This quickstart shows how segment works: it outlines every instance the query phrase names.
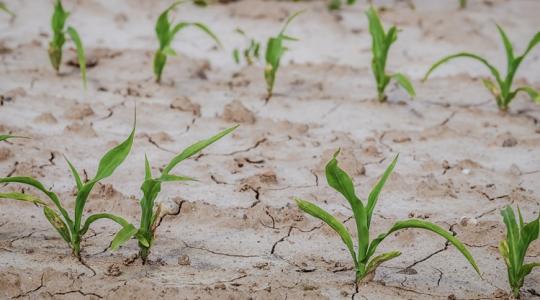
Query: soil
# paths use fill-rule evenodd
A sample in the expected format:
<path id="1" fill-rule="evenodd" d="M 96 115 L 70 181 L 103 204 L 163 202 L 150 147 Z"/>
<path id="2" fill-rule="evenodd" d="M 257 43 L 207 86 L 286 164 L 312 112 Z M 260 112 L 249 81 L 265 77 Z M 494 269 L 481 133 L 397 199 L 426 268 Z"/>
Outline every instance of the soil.
<path id="1" fill-rule="evenodd" d="M 159 199 L 167 213 L 159 228 L 148 265 L 132 260 L 138 249 L 134 239 L 114 253 L 106 249 L 118 227 L 107 221 L 97 221 L 83 242 L 83 264 L 71 257 L 70 250 L 44 218 L 41 210 L 27 203 L 0 201 L 0 299 L 42 299 L 303 299 L 482 299 L 507 298 L 506 270 L 496 248 L 505 230 L 498 210 L 508 204 L 519 205 L 527 220 L 540 212 L 540 109 L 524 95 L 517 96 L 508 113 L 499 113 L 492 97 L 484 88 L 479 78 L 489 74 L 482 65 L 466 60 L 453 62 L 437 71 L 427 83 L 420 80 L 430 64 L 444 55 L 464 50 L 483 54 L 503 69 L 506 59 L 494 22 L 504 26 L 520 53 L 539 27 L 539 0 L 512 0 L 469 1 L 469 7 L 460 11 L 457 1 L 415 1 L 415 11 L 404 1 L 373 1 L 386 9 L 380 14 L 385 24 L 397 24 L 401 29 L 388 61 L 388 70 L 409 74 L 419 94 L 413 101 L 397 86 L 389 86 L 387 103 L 378 104 L 370 66 L 370 42 L 365 15 L 366 1 L 332 14 L 326 8 L 326 1 L 278 1 L 246 0 L 200 8 L 187 4 L 176 9 L 175 19 L 207 23 L 224 41 L 224 50 L 214 46 L 209 38 L 192 28 L 179 33 L 174 45 L 179 55 L 168 60 L 161 85 L 154 83 L 151 64 L 156 42 L 153 30 L 154 20 L 167 4 L 148 0 L 116 1 L 63 1 L 66 8 L 72 13 L 68 23 L 79 30 L 93 66 L 88 69 L 88 89 L 84 92 L 76 64 L 73 46 L 68 42 L 60 75 L 54 73 L 47 58 L 51 1 L 12 0 L 5 3 L 18 15 L 13 21 L 1 14 L 0 131 L 32 138 L 0 143 L 0 174 L 33 176 L 58 193 L 69 210 L 73 209 L 75 185 L 63 156 L 67 156 L 86 177 L 94 175 L 100 156 L 128 136 L 137 107 L 137 134 L 131 155 L 113 176 L 97 185 L 87 205 L 87 212 L 110 211 L 137 223 L 139 216 L 140 185 L 144 176 L 144 154 L 148 155 L 155 172 L 186 146 L 239 122 L 241 128 L 177 168 L 178 173 L 199 178 L 195 183 L 165 185 Z M 402 250 L 402 256 L 380 266 L 373 280 L 356 288 L 349 254 L 333 231 L 316 219 L 303 215 L 294 204 L 294 196 L 312 201 L 336 214 L 354 232 L 351 212 L 344 199 L 327 185 L 322 168 L 337 148 L 341 148 L 340 163 L 352 176 L 363 199 L 394 156 L 400 154 L 398 165 L 382 193 L 373 222 L 372 235 L 382 232 L 398 220 L 412 217 L 423 218 L 449 229 L 469 246 L 483 273 L 481 279 L 456 249 L 434 234 L 417 230 L 403 230 L 384 241 L 379 251 Z M 233 31 L 238 26 L 261 41 L 276 33 L 287 15 L 301 9 L 307 9 L 288 29 L 300 42 L 291 42 L 278 75 L 274 97 L 265 105 L 263 65 L 239 66 L 232 61 L 232 48 L 243 46 L 245 41 Z M 540 47 L 531 53 L 517 75 L 517 82 L 540 88 Z M 533 300 L 540 292 L 540 271 L 527 277 L 522 295 Z M 527 260 L 540 258 L 540 242 L 532 245 Z M 7 185 L 1 191 L 21 191 L 21 186 Z"/>

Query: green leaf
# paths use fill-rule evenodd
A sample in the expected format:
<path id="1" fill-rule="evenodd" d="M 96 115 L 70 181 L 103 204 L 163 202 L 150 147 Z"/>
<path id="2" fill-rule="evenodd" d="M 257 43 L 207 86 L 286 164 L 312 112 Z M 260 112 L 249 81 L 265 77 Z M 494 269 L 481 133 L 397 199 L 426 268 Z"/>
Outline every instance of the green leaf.
<path id="1" fill-rule="evenodd" d="M 58 215 L 55 211 L 51 209 L 47 206 L 44 206 L 43 209 L 44 214 L 53 227 L 55 228 L 65 241 L 69 244 L 71 243 L 71 238 L 69 230 L 67 226 Z"/>
<path id="2" fill-rule="evenodd" d="M 513 47 L 507 35 L 503 29 L 497 24 L 496 25 L 504 45 L 506 53 L 507 59 L 507 64 L 509 68 L 511 66 L 513 61 L 514 61 L 514 52 Z"/>
<path id="3" fill-rule="evenodd" d="M 132 146 L 135 132 L 136 117 L 133 124 L 133 128 L 127 139 L 117 146 L 110 150 L 101 158 L 95 178 L 91 181 L 97 182 L 112 175 L 112 174 L 122 163 L 126 158 L 130 151 Z"/>
<path id="4" fill-rule="evenodd" d="M 391 234 L 396 231 L 408 228 L 415 228 L 428 230 L 437 234 L 444 238 L 455 246 L 457 250 L 461 252 L 481 277 L 480 271 L 474 259 L 466 247 L 455 237 L 451 233 L 437 225 L 432 223 L 421 220 L 414 219 L 410 219 L 396 222 L 387 233 L 379 235 L 380 236 L 373 240 L 369 248 L 368 255 L 369 258 L 373 254 L 380 243 L 383 240 Z"/>
<path id="5" fill-rule="evenodd" d="M 291 22 L 298 16 L 304 12 L 304 10 L 302 10 L 294 13 L 287 19 L 279 35 L 283 36 L 284 33 Z"/>
<path id="6" fill-rule="evenodd" d="M 102 219 L 108 219 L 113 221 L 117 223 L 122 227 L 126 227 L 130 225 L 131 224 L 121 217 L 108 213 L 98 213 L 88 217 L 85 222 L 84 225 L 79 232 L 81 236 L 85 234 L 88 230 L 89 229 L 91 224 L 96 221 Z"/>
<path id="7" fill-rule="evenodd" d="M 338 163 L 336 158 L 339 154 L 340 150 L 337 150 L 334 154 L 333 158 L 328 162 L 325 169 L 327 181 L 329 185 L 344 196 L 349 203 L 353 211 L 357 229 L 359 248 L 358 258 L 360 262 L 365 259 L 369 243 L 369 226 L 367 213 L 360 199 L 357 198 L 352 180 L 348 174 L 338 166 Z"/>
<path id="8" fill-rule="evenodd" d="M 146 154 L 145 155 L 145 180 L 148 180 L 153 178 L 151 170 L 151 167 Z"/>
<path id="9" fill-rule="evenodd" d="M 238 49 L 234 49 L 233 52 L 233 58 L 236 64 L 239 64 L 240 62 L 240 53 Z"/>
<path id="10" fill-rule="evenodd" d="M 533 263 L 525 264 L 522 269 L 522 273 L 521 276 L 524 277 L 530 274 L 534 268 L 539 267 L 540 267 L 540 262 L 535 262 L 537 263 Z"/>
<path id="11" fill-rule="evenodd" d="M 29 185 L 39 190 L 49 197 L 59 210 L 64 218 L 71 227 L 72 221 L 69 216 L 66 210 L 62 206 L 58 197 L 55 193 L 48 190 L 44 187 L 42 183 L 37 180 L 30 177 L 9 177 L 5 178 L 0 178 L 0 183 L 17 183 Z"/>
<path id="12" fill-rule="evenodd" d="M 507 229 L 507 233 L 506 238 L 508 250 L 508 258 L 510 262 L 510 265 L 516 267 L 521 265 L 519 257 L 520 250 L 519 248 L 520 232 L 515 216 L 514 212 L 510 206 L 506 206 L 501 212 L 502 217 Z"/>
<path id="13" fill-rule="evenodd" d="M 534 47 L 540 43 L 540 32 L 537 32 L 533 38 L 532 38 L 522 56 L 520 56 L 524 58 Z"/>
<path id="14" fill-rule="evenodd" d="M 464 52 L 448 56 L 441 59 L 431 66 L 431 67 L 425 75 L 422 81 L 425 81 L 434 70 L 441 65 L 451 60 L 456 58 L 463 57 L 471 58 L 480 62 L 486 66 L 489 69 L 499 85 L 500 86 L 504 86 L 500 76 L 499 71 L 486 60 L 478 55 L 470 53 Z"/>
<path id="15" fill-rule="evenodd" d="M 137 232 L 135 235 L 135 236 L 140 244 L 141 244 L 145 247 L 149 248 L 151 246 L 149 242 L 140 232 Z"/>
<path id="16" fill-rule="evenodd" d="M 7 135 L 0 135 L 0 142 L 2 141 L 6 141 L 10 139 L 17 138 L 28 138 L 26 137 L 19 136 Z"/>
<path id="17" fill-rule="evenodd" d="M 111 250 L 115 251 L 116 250 L 123 244 L 135 235 L 138 231 L 136 227 L 131 224 L 128 224 L 130 225 L 124 227 L 120 230 L 117 233 L 111 243 Z"/>
<path id="18" fill-rule="evenodd" d="M 383 263 L 397 257 L 401 255 L 401 252 L 397 251 L 391 251 L 393 252 L 388 252 L 377 256 L 372 259 L 369 263 L 366 268 L 366 272 L 365 273 L 366 275 L 373 272 Z"/>
<path id="19" fill-rule="evenodd" d="M 358 264 L 355 253 L 352 239 L 349 233 L 343 224 L 330 214 L 316 205 L 307 201 L 299 199 L 295 199 L 296 202 L 299 208 L 312 216 L 317 218 L 321 220 L 331 227 L 341 238 L 344 243 L 347 247 L 353 259 L 355 266 Z"/>
<path id="20" fill-rule="evenodd" d="M 78 33 L 72 26 L 68 27 L 67 32 L 72 40 L 75 44 L 78 58 L 79 66 L 84 88 L 86 89 L 87 85 L 86 68 L 86 61 L 84 48 L 82 42 Z"/>
<path id="21" fill-rule="evenodd" d="M 529 96 L 535 103 L 540 104 L 540 92 L 536 90 L 529 86 L 524 86 L 517 88 L 514 93 L 516 94 L 519 92 L 526 92 Z"/>
<path id="22" fill-rule="evenodd" d="M 399 153 L 387 168 L 380 179 L 377 183 L 372 189 L 369 195 L 368 199 L 368 203 L 366 207 L 368 221 L 367 222 L 368 226 L 370 225 L 373 212 L 378 200 L 379 195 L 387 180 L 393 171 L 399 157 Z"/>
<path id="23" fill-rule="evenodd" d="M 70 161 L 65 157 L 64 157 L 66 161 L 67 162 L 69 167 L 76 182 L 77 189 L 80 191 L 83 185 L 83 184 L 79 175 L 76 169 Z"/>
<path id="24" fill-rule="evenodd" d="M 53 30 L 54 33 L 57 34 L 62 32 L 66 21 L 69 16 L 69 12 L 68 12 L 64 9 L 61 1 L 60 0 L 56 0 L 53 15 L 51 21 L 51 26 Z M 62 45 L 56 45 L 61 48 Z"/>
<path id="25" fill-rule="evenodd" d="M 160 181 L 165 182 L 187 181 L 196 181 L 198 180 L 192 177 L 183 176 L 171 174 L 167 174 L 160 177 Z"/>
<path id="26" fill-rule="evenodd" d="M 217 36 L 205 25 L 201 23 L 196 22 L 191 24 L 192 25 L 198 28 L 202 31 L 204 32 L 214 40 L 219 47 L 223 48 L 223 46 L 221 42 Z"/>
<path id="27" fill-rule="evenodd" d="M 189 158 L 207 147 L 230 133 L 240 126 L 238 125 L 227 129 L 219 133 L 208 139 L 202 140 L 190 146 L 184 150 L 170 161 L 163 171 L 162 176 L 168 175 L 171 170 L 177 165 L 184 160 Z"/>
<path id="28" fill-rule="evenodd" d="M 0 193 L 0 198 L 6 199 L 10 199 L 22 201 L 31 202 L 35 204 L 36 205 L 47 206 L 47 205 L 44 201 L 37 197 L 29 194 L 25 194 L 16 192 L 11 192 L 13 193 Z"/>
<path id="29" fill-rule="evenodd" d="M 8 9 L 6 5 L 2 2 L 0 2 L 0 11 L 3 11 L 12 17 L 15 17 L 15 15 L 12 11 Z"/>
<path id="30" fill-rule="evenodd" d="M 391 76 L 391 77 L 397 81 L 399 85 L 401 85 L 407 92 L 411 97 L 415 97 L 416 95 L 415 91 L 413 86 L 409 80 L 406 76 L 400 73 L 397 73 Z"/>

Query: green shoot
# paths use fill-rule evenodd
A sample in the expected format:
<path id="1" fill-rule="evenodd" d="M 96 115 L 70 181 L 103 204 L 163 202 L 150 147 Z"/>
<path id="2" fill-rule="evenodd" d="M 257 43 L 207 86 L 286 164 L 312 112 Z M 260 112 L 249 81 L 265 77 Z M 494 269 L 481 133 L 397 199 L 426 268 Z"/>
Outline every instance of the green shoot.
<path id="1" fill-rule="evenodd" d="M 506 206 L 501 212 L 502 217 L 507 229 L 506 239 L 502 240 L 499 245 L 499 251 L 504 260 L 507 267 L 508 277 L 513 296 L 516 298 L 520 298 L 520 288 L 523 286 L 525 277 L 530 274 L 535 267 L 540 267 L 540 261 L 533 263 L 526 263 L 524 262 L 528 248 L 533 241 L 539 238 L 540 216 L 535 220 L 529 223 L 524 223 L 521 213 L 518 207 L 519 224 L 516 218 L 513 210 L 510 206 Z"/>
<path id="2" fill-rule="evenodd" d="M 83 223 L 84 210 L 85 205 L 92 190 L 96 183 L 112 175 L 114 171 L 118 168 L 128 155 L 131 149 L 135 132 L 135 124 L 133 129 L 127 139 L 117 146 L 107 152 L 100 160 L 97 172 L 94 178 L 86 182 L 82 182 L 79 174 L 71 162 L 66 159 L 68 165 L 75 179 L 77 190 L 74 213 L 72 218 L 65 209 L 56 193 L 48 190 L 42 183 L 35 179 L 30 177 L 12 177 L 0 178 L 0 183 L 17 183 L 31 186 L 42 192 L 49 198 L 53 205 L 51 205 L 35 196 L 17 192 L 5 193 L 0 193 L 0 198 L 31 202 L 38 206 L 42 207 L 46 218 L 68 244 L 72 250 L 74 256 L 80 259 L 81 243 L 81 239 L 87 232 L 91 224 L 96 221 L 104 218 L 112 220 L 122 226 L 122 230 L 118 232 L 113 241 L 113 245 L 119 240 L 124 239 L 126 234 L 130 234 L 137 229 L 121 217 L 106 213 L 100 213 L 89 216 Z M 57 211 L 53 208 L 56 207 Z"/>
<path id="3" fill-rule="evenodd" d="M 435 63 L 425 75 L 423 80 L 425 81 L 434 70 L 441 65 L 455 58 L 464 57 L 476 60 L 485 65 L 490 71 L 496 82 L 490 79 L 483 79 L 483 84 L 493 95 L 500 110 L 507 111 L 510 103 L 519 92 L 526 92 L 534 102 L 540 104 L 540 92 L 529 86 L 521 86 L 512 91 L 512 86 L 514 78 L 519 66 L 529 53 L 540 41 L 540 32 L 536 33 L 529 43 L 528 46 L 522 55 L 516 57 L 514 51 L 513 47 L 508 37 L 503 29 L 497 25 L 498 30 L 503 42 L 505 48 L 507 59 L 507 72 L 506 77 L 502 78 L 498 69 L 496 68 L 485 59 L 478 55 L 470 53 L 464 52 L 459 53 L 445 57 Z"/>
<path id="4" fill-rule="evenodd" d="M 6 3 L 0 2 L 0 11 L 2 11 L 6 13 L 12 17 L 15 17 L 15 14 L 9 9 L 8 8 L 5 4 Z"/>
<path id="5" fill-rule="evenodd" d="M 385 233 L 380 234 L 374 239 L 370 241 L 370 228 L 373 214 L 380 193 L 385 183 L 393 170 L 398 158 L 397 156 L 386 170 L 378 182 L 373 188 L 368 197 L 368 201 L 362 201 L 355 195 L 355 187 L 349 175 L 338 166 L 337 156 L 339 153 L 339 149 L 326 166 L 326 175 L 328 184 L 344 196 L 351 206 L 356 224 L 358 240 L 357 252 L 355 248 L 351 235 L 343 224 L 336 218 L 321 208 L 310 202 L 299 199 L 295 200 L 300 209 L 324 222 L 337 232 L 349 251 L 355 266 L 357 284 L 371 278 L 379 265 L 402 254 L 398 251 L 389 252 L 373 257 L 379 244 L 387 237 L 399 230 L 409 228 L 416 228 L 431 231 L 441 236 L 450 242 L 460 251 L 479 274 L 481 274 L 471 254 L 463 244 L 449 232 L 435 224 L 421 220 L 413 219 L 398 221 Z"/>
<path id="6" fill-rule="evenodd" d="M 19 138 L 27 138 L 25 137 L 20 136 L 6 135 L 0 135 L 0 142 L 10 140 L 8 139 Z"/>
<path id="7" fill-rule="evenodd" d="M 126 234 L 123 238 L 118 240 L 117 243 L 113 243 L 111 249 L 115 250 L 123 243 L 133 236 L 137 237 L 140 250 L 139 255 L 144 264 L 149 254 L 155 238 L 155 232 L 161 220 L 161 213 L 160 206 L 155 208 L 155 201 L 161 190 L 161 183 L 185 181 L 191 181 L 196 180 L 191 177 L 172 174 L 170 172 L 181 162 L 191 157 L 235 130 L 239 126 L 235 126 L 219 133 L 208 139 L 200 141 L 190 146 L 185 149 L 171 160 L 158 177 L 153 177 L 150 163 L 145 155 L 145 179 L 141 186 L 141 190 L 143 195 L 140 201 L 141 211 L 140 227 L 138 229 L 131 231 L 131 235 Z"/>
<path id="8" fill-rule="evenodd" d="M 241 51 L 238 49 L 234 49 L 233 54 L 233 58 L 238 65 L 241 61 L 241 56 L 243 56 L 247 64 L 251 65 L 260 58 L 260 43 L 253 38 L 249 38 L 243 30 L 238 27 L 235 31 L 244 37 L 248 42 L 248 46 Z"/>
<path id="9" fill-rule="evenodd" d="M 398 84 L 402 86 L 411 97 L 415 97 L 415 90 L 409 79 L 404 75 L 400 73 L 396 73 L 391 75 L 386 73 L 386 63 L 390 47 L 397 39 L 397 28 L 394 26 L 389 29 L 386 33 L 376 11 L 372 6 L 366 12 L 369 23 L 369 29 L 372 39 L 372 52 L 373 56 L 372 61 L 372 69 L 377 85 L 378 100 L 382 102 L 386 101 L 385 90 L 391 79 L 394 79 Z"/>
<path id="10" fill-rule="evenodd" d="M 269 38 L 267 42 L 267 46 L 265 55 L 266 65 L 264 72 L 264 76 L 266 81 L 267 91 L 266 102 L 268 102 L 273 95 L 273 91 L 276 75 L 280 65 L 281 59 L 283 55 L 287 49 L 283 44 L 284 41 L 298 41 L 298 39 L 289 36 L 285 34 L 286 29 L 293 19 L 304 11 L 299 11 L 290 16 L 286 21 L 282 29 L 277 36 Z"/>
<path id="11" fill-rule="evenodd" d="M 58 74 L 62 60 L 62 53 L 66 38 L 65 36 L 66 32 L 74 43 L 76 47 L 81 76 L 83 81 L 84 88 L 86 89 L 87 82 L 86 77 L 86 61 L 83 44 L 77 31 L 72 27 L 68 27 L 67 31 L 64 30 L 65 24 L 69 16 L 69 12 L 66 11 L 63 6 L 61 0 L 56 0 L 53 14 L 51 22 L 52 32 L 53 30 L 53 37 L 49 44 L 48 52 L 51 64 Z"/>
<path id="12" fill-rule="evenodd" d="M 163 70 L 167 61 L 167 56 L 174 56 L 176 53 L 171 45 L 177 33 L 186 27 L 193 26 L 210 36 L 221 48 L 221 43 L 215 34 L 204 24 L 196 22 L 192 23 L 188 22 L 180 22 L 173 27 L 169 19 L 169 12 L 173 10 L 176 6 L 187 1 L 183 0 L 175 2 L 160 14 L 156 23 L 155 30 L 159 43 L 159 47 L 155 54 L 154 59 L 153 70 L 156 77 L 156 82 L 160 84 Z"/>
<path id="13" fill-rule="evenodd" d="M 467 4 L 467 0 L 459 0 L 460 8 L 462 9 L 466 8 Z"/>
<path id="14" fill-rule="evenodd" d="M 342 0 L 330 0 L 329 4 L 328 5 L 328 9 L 331 10 L 338 10 L 341 8 L 342 4 Z M 347 5 L 352 5 L 357 1 L 355 0 L 348 0 L 346 1 Z"/>

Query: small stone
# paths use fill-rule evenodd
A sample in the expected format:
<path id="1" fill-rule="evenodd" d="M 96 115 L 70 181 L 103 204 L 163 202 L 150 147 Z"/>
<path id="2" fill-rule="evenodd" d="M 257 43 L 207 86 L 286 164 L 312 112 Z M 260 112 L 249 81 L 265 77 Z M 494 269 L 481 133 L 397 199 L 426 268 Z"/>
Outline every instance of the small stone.
<path id="1" fill-rule="evenodd" d="M 226 287 L 224 283 L 220 283 L 216 284 L 214 288 L 216 289 L 225 290 L 226 290 Z"/>
<path id="2" fill-rule="evenodd" d="M 52 113 L 43 113 L 41 114 L 33 119 L 33 120 L 35 123 L 54 124 L 58 123 L 57 119 L 56 119 Z"/>
<path id="3" fill-rule="evenodd" d="M 460 219 L 460 225 L 465 226 L 476 226 L 478 223 L 477 219 L 473 217 L 469 217 L 465 216 Z"/>
<path id="4" fill-rule="evenodd" d="M 179 110 L 185 112 L 192 112 L 194 116 L 200 117 L 201 115 L 201 109 L 200 105 L 192 102 L 190 98 L 185 96 L 175 98 L 171 103 L 169 108 Z"/>
<path id="5" fill-rule="evenodd" d="M 502 144 L 502 147 L 513 147 L 517 145 L 518 143 L 517 139 L 513 137 L 509 137 L 505 139 Z"/>
<path id="6" fill-rule="evenodd" d="M 192 265 L 191 264 L 189 256 L 185 255 L 183 255 L 178 258 L 178 264 L 184 266 Z"/>
<path id="7" fill-rule="evenodd" d="M 119 266 L 116 264 L 110 264 L 108 268 L 106 274 L 108 276 L 117 277 L 121 275 L 122 273 Z"/>
<path id="8" fill-rule="evenodd" d="M 223 113 L 223 119 L 226 121 L 236 123 L 254 124 L 256 120 L 255 114 L 244 106 L 240 101 L 235 100 L 225 106 Z"/>

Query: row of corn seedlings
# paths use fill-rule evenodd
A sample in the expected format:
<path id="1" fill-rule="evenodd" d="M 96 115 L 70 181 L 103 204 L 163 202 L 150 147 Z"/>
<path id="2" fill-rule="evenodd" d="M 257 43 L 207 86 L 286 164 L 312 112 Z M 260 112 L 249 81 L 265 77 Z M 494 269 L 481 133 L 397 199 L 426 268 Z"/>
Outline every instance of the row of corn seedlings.
<path id="1" fill-rule="evenodd" d="M 0 178 L 0 183 L 16 183 L 32 187 L 43 193 L 50 201 L 45 201 L 39 197 L 24 193 L 16 192 L 0 193 L 0 198 L 30 202 L 43 209 L 44 216 L 58 232 L 62 238 L 70 247 L 74 256 L 80 259 L 81 247 L 81 240 L 88 231 L 93 223 L 101 219 L 109 219 L 121 226 L 111 243 L 111 249 L 115 249 L 134 236 L 138 241 L 140 249 L 140 257 L 145 263 L 149 254 L 161 216 L 160 206 L 155 207 L 155 201 L 161 189 L 162 183 L 195 180 L 191 177 L 179 175 L 172 173 L 173 169 L 181 162 L 191 157 L 218 140 L 235 130 L 237 126 L 227 129 L 208 139 L 200 141 L 186 148 L 172 159 L 158 177 L 153 177 L 148 159 L 145 156 L 145 174 L 141 189 L 143 194 L 140 200 L 141 212 L 140 224 L 138 228 L 123 218 L 109 213 L 98 213 L 85 217 L 85 207 L 89 197 L 95 185 L 102 180 L 112 176 L 115 171 L 124 161 L 131 150 L 135 133 L 135 122 L 129 136 L 122 143 L 111 149 L 100 159 L 96 175 L 90 180 L 83 182 L 75 166 L 66 158 L 66 162 L 75 180 L 77 191 L 75 197 L 75 207 L 72 214 L 68 213 L 57 194 L 46 188 L 41 182 L 34 178 L 17 176 Z M 0 135 L 0 142 L 17 137 L 9 135 Z"/>
<path id="2" fill-rule="evenodd" d="M 17 183 L 34 187 L 48 197 L 50 201 L 45 201 L 38 197 L 30 194 L 15 192 L 0 193 L 0 198 L 31 202 L 42 208 L 46 218 L 70 247 L 74 256 L 80 259 L 81 239 L 88 231 L 91 224 L 101 219 L 109 219 L 122 226 L 110 244 L 113 251 L 133 237 L 138 241 L 140 258 L 145 264 L 154 241 L 156 230 L 161 220 L 161 206 L 155 204 L 163 183 L 195 180 L 191 177 L 170 173 L 178 164 L 198 153 L 207 147 L 235 130 L 237 126 L 225 130 L 208 139 L 197 142 L 173 157 L 157 177 L 152 174 L 150 163 L 146 155 L 144 180 L 141 186 L 142 196 L 139 201 L 141 209 L 140 223 L 138 227 L 119 216 L 108 213 L 97 213 L 89 216 L 83 221 L 85 204 L 95 184 L 113 174 L 126 158 L 132 147 L 135 130 L 135 125 L 126 140 L 106 153 L 99 162 L 97 173 L 93 179 L 83 182 L 73 164 L 66 157 L 66 162 L 74 177 L 77 190 L 73 218 L 65 209 L 56 193 L 49 190 L 39 181 L 30 177 L 12 177 L 0 178 L 0 183 Z M 351 234 L 339 220 L 328 212 L 313 203 L 299 199 L 295 200 L 301 210 L 321 220 L 328 225 L 338 234 L 349 251 L 353 262 L 357 284 L 372 280 L 378 267 L 382 264 L 401 255 L 400 250 L 377 254 L 378 245 L 393 233 L 405 229 L 421 229 L 430 231 L 442 237 L 456 247 L 481 277 L 480 269 L 466 246 L 450 232 L 433 223 L 418 219 L 399 220 L 386 231 L 370 240 L 370 231 L 373 214 L 383 187 L 390 176 L 398 160 L 396 156 L 371 191 L 365 201 L 356 195 L 355 186 L 351 178 L 338 164 L 339 149 L 327 164 L 325 170 L 327 183 L 344 197 L 351 207 L 356 227 L 357 238 L 356 247 Z M 528 248 L 539 236 L 540 217 L 526 224 L 518 207 L 518 220 L 510 206 L 506 206 L 501 212 L 507 231 L 506 238 L 499 243 L 499 251 L 507 267 L 508 279 L 514 297 L 519 297 L 525 279 L 536 267 L 540 267 L 540 262 L 525 262 Z M 16 136 L 0 135 L 0 141 L 5 141 Z"/>
<path id="3" fill-rule="evenodd" d="M 482 80 L 487 89 L 492 93 L 500 110 L 504 111 L 508 110 L 509 105 L 519 92 L 527 93 L 533 101 L 540 103 L 540 92 L 531 87 L 526 85 L 513 89 L 512 85 L 519 66 L 534 47 L 540 43 L 540 32 L 536 33 L 522 55 L 516 56 L 512 44 L 504 30 L 497 25 L 500 34 L 506 51 L 507 61 L 507 72 L 505 76 L 501 76 L 501 72 L 483 57 L 474 53 L 463 52 L 445 57 L 434 64 L 425 75 L 424 82 L 434 70 L 443 64 L 456 58 L 463 57 L 474 59 L 484 64 L 492 74 L 495 80 L 487 79 Z M 369 30 L 372 40 L 372 56 L 371 67 L 375 80 L 378 100 L 383 102 L 387 99 L 385 91 L 389 83 L 394 79 L 411 97 L 415 97 L 415 89 L 408 77 L 401 73 L 387 73 L 386 66 L 391 46 L 397 39 L 398 30 L 394 25 L 386 32 L 374 6 L 366 10 L 369 26 Z M 217 36 L 204 24 L 197 22 L 179 22 L 173 25 L 169 19 L 170 12 L 182 3 L 189 2 L 188 0 L 181 0 L 175 2 L 159 15 L 155 26 L 155 30 L 159 45 L 154 55 L 153 70 L 156 82 L 160 82 L 167 61 L 167 57 L 177 55 L 172 47 L 172 43 L 177 33 L 186 28 L 192 26 L 199 29 L 210 37 L 221 47 L 221 43 Z M 53 34 L 48 51 L 52 66 L 58 73 L 62 60 L 62 51 L 66 38 L 66 32 L 75 45 L 83 83 L 86 89 L 86 70 L 85 53 L 82 41 L 76 30 L 70 26 L 65 30 L 65 24 L 70 14 L 64 9 L 61 0 L 56 0 L 51 25 Z M 286 34 L 286 30 L 292 20 L 303 12 L 299 11 L 289 17 L 277 35 L 269 38 L 266 44 L 264 76 L 266 83 L 266 102 L 272 97 L 275 83 L 282 57 L 287 50 L 285 42 L 299 40 Z M 245 50 L 234 49 L 233 58 L 239 64 L 242 56 L 249 66 L 260 58 L 261 43 L 254 39 L 248 37 L 243 30 L 237 29 L 249 42 Z M 0 9 L 10 13 L 6 6 L 0 2 Z M 194 4 L 205 5 L 205 0 Z"/>

